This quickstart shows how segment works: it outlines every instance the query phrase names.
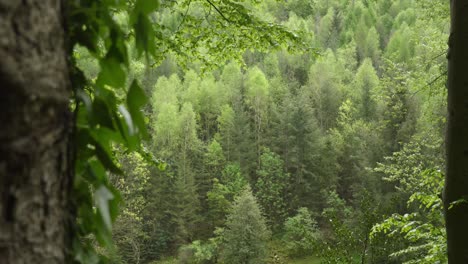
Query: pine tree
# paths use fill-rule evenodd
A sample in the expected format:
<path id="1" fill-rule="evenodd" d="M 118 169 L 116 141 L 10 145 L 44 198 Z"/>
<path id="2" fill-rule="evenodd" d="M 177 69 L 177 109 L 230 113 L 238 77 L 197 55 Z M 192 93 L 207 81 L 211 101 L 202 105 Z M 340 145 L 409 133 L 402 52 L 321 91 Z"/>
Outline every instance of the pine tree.
<path id="1" fill-rule="evenodd" d="M 265 211 L 268 220 L 276 230 L 282 224 L 287 215 L 291 196 L 290 181 L 290 174 L 284 171 L 284 164 L 278 155 L 266 148 L 262 152 L 259 168 L 257 171 L 257 181 L 255 185 L 256 194 L 255 194 L 260 204 Z"/>
<path id="2" fill-rule="evenodd" d="M 255 146 L 257 154 L 257 161 L 259 162 L 261 147 L 262 142 L 263 144 L 263 132 L 266 125 L 267 119 L 266 121 L 268 107 L 269 103 L 269 85 L 268 81 L 262 71 L 259 68 L 255 67 L 251 69 L 250 68 L 246 82 L 247 91 L 246 92 L 246 99 L 247 103 L 252 111 L 252 116 L 254 127 L 253 129 L 255 137 Z"/>
<path id="3" fill-rule="evenodd" d="M 224 156 L 229 163 L 233 158 L 233 149 L 237 148 L 235 147 L 234 136 L 236 127 L 234 126 L 235 118 L 235 114 L 233 109 L 228 105 L 226 105 L 222 108 L 220 116 L 218 116 L 218 125 L 219 133 L 217 137 L 222 146 L 222 148 L 224 151 Z"/>
<path id="4" fill-rule="evenodd" d="M 221 255 L 225 264 L 260 264 L 264 263 L 268 253 L 267 249 L 267 245 L 270 235 L 258 204 L 250 189 L 246 188 L 236 200 L 230 213 L 227 218 L 226 227 L 223 236 L 223 247 Z"/>
<path id="5" fill-rule="evenodd" d="M 358 109 L 360 118 L 366 121 L 370 121 L 376 119 L 377 107 L 376 97 L 379 80 L 377 75 L 370 59 L 365 59 L 362 64 L 359 68 L 356 74 L 354 88 L 354 93 L 350 95 L 354 98 L 355 105 Z"/>

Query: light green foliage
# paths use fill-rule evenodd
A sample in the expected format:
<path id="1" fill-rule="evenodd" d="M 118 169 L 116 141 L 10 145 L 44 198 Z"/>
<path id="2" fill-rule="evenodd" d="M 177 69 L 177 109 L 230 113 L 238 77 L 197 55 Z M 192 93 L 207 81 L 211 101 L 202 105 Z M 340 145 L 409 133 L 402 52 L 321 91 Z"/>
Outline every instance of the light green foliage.
<path id="1" fill-rule="evenodd" d="M 220 174 L 221 171 L 224 166 L 226 160 L 225 159 L 221 145 L 215 140 L 214 140 L 208 145 L 207 150 L 206 154 L 205 152 L 206 165 L 209 166 L 209 171 L 211 171 L 212 175 L 216 177 L 216 176 Z"/>
<path id="2" fill-rule="evenodd" d="M 280 157 L 266 148 L 262 152 L 260 159 L 260 165 L 257 171 L 257 181 L 255 185 L 256 192 L 256 196 L 266 215 L 269 222 L 276 229 L 283 223 L 287 213 L 289 199 L 291 195 L 290 190 L 290 174 L 284 171 L 284 164 Z"/>
<path id="3" fill-rule="evenodd" d="M 235 120 L 235 113 L 233 109 L 229 105 L 225 105 L 222 109 L 219 117 L 218 118 L 218 125 L 220 133 L 218 136 L 225 152 L 225 156 L 227 161 L 231 161 L 232 157 L 232 152 L 235 144 L 234 139 L 234 132 L 235 128 L 234 124 Z"/>
<path id="4" fill-rule="evenodd" d="M 372 62 L 368 59 L 366 59 L 359 68 L 356 74 L 355 81 L 354 85 L 356 90 L 352 96 L 356 105 L 358 106 L 359 116 L 366 121 L 370 121 L 376 117 L 377 103 L 375 98 L 378 92 L 377 88 L 379 84 L 379 79 L 372 64 Z"/>
<path id="5" fill-rule="evenodd" d="M 216 263 L 217 253 L 218 247 L 219 247 L 218 243 L 220 242 L 220 238 L 212 238 L 208 240 L 210 241 L 205 242 L 198 240 L 194 241 L 190 244 L 184 246 L 179 249 L 179 256 L 178 263 L 202 264 L 211 263 Z"/>
<path id="6" fill-rule="evenodd" d="M 231 165 L 227 165 L 224 171 L 221 179 L 224 184 L 226 184 L 227 187 L 231 194 L 227 197 L 232 201 L 236 198 L 247 185 L 247 181 L 243 175 L 242 177 L 241 170 L 238 164 L 229 164 Z"/>
<path id="7" fill-rule="evenodd" d="M 380 37 L 377 31 L 373 26 L 368 32 L 365 43 L 365 48 L 363 56 L 364 58 L 367 57 L 371 59 L 372 61 L 374 66 L 378 66 L 379 64 L 380 52 L 381 54 L 380 45 Z"/>
<path id="8" fill-rule="evenodd" d="M 374 226 L 372 233 L 374 235 L 380 232 L 393 236 L 400 235 L 411 244 L 391 254 L 391 257 L 402 259 L 404 263 L 443 263 L 447 261 L 446 250 L 446 238 L 442 212 L 443 206 L 440 196 L 443 186 L 443 176 L 438 168 L 436 164 L 440 164 L 440 160 L 428 158 L 426 154 L 425 148 L 436 148 L 438 144 L 430 144 L 425 142 L 421 144 L 410 144 L 406 146 L 399 152 L 387 159 L 392 162 L 386 165 L 381 164 L 375 169 L 384 173 L 389 181 L 397 181 L 401 190 L 409 195 L 407 202 L 409 208 L 417 205 L 417 209 L 413 213 L 403 214 L 394 214 L 381 223 Z"/>
<path id="9" fill-rule="evenodd" d="M 325 131 L 332 127 L 336 121 L 339 106 L 341 105 L 342 89 L 341 84 L 343 75 L 338 66 L 338 61 L 331 50 L 327 50 L 323 57 L 319 59 L 316 63 L 311 66 L 308 74 L 309 78 L 309 82 L 307 86 L 309 91 L 309 97 L 313 104 L 319 124 L 322 130 Z"/>
<path id="10" fill-rule="evenodd" d="M 245 85 L 247 89 L 246 94 L 246 101 L 252 110 L 253 112 L 254 128 L 254 132 L 256 143 L 257 160 L 260 156 L 260 151 L 262 140 L 262 133 L 266 125 L 267 119 L 266 121 L 269 99 L 269 84 L 265 76 L 259 68 L 255 67 L 249 70 L 247 79 Z"/>
<path id="11" fill-rule="evenodd" d="M 205 139 L 211 139 L 214 134 L 216 127 L 216 120 L 221 110 L 221 106 L 225 104 L 225 95 L 221 89 L 217 85 L 213 77 L 209 76 L 205 76 L 201 82 L 200 82 L 198 95 L 197 100 L 197 111 L 200 116 L 200 124 L 203 128 L 204 133 L 200 136 Z"/>
<path id="12" fill-rule="evenodd" d="M 239 91 L 242 86 L 243 82 L 243 76 L 240 68 L 238 64 L 234 62 L 230 62 L 230 63 L 226 65 L 223 69 L 220 79 L 221 84 L 225 87 L 222 89 L 227 93 L 226 96 L 228 100 L 231 104 L 235 105 L 239 103 Z"/>
<path id="13" fill-rule="evenodd" d="M 386 56 L 387 56 L 393 59 L 397 62 L 406 62 L 410 61 L 410 58 L 414 56 L 415 43 L 411 32 L 406 22 L 403 22 L 399 29 L 393 34 L 388 44 L 385 52 Z"/>
<path id="14" fill-rule="evenodd" d="M 400 151 L 393 153 L 393 155 L 385 158 L 385 163 L 379 163 L 375 170 L 384 174 L 384 179 L 388 181 L 397 182 L 398 184 L 396 187 L 401 191 L 407 194 L 411 194 L 416 191 L 427 192 L 424 188 L 426 187 L 420 184 L 422 179 L 421 175 L 428 169 L 440 170 L 443 163 L 443 160 L 439 152 L 442 143 L 440 138 L 438 141 L 431 142 L 424 139 L 421 141 L 416 141 L 406 144 Z"/>
<path id="15" fill-rule="evenodd" d="M 159 113 L 155 119 L 152 123 L 154 132 L 156 136 L 154 142 L 155 148 L 159 149 L 160 151 L 161 158 L 167 158 L 173 155 L 175 150 L 175 145 L 177 144 L 178 136 L 177 138 L 178 124 L 178 112 L 175 105 L 165 104 L 160 107 Z"/>
<path id="16" fill-rule="evenodd" d="M 230 212 L 231 206 L 235 199 L 247 185 L 247 181 L 241 174 L 240 169 L 238 165 L 227 165 L 223 172 L 221 179 L 219 181 L 217 178 L 213 179 L 213 186 L 211 190 L 207 193 L 207 200 L 209 208 L 209 212 L 210 218 L 213 223 L 212 225 L 216 227 L 223 226 L 225 222 L 225 218 L 228 212 Z"/>
<path id="17" fill-rule="evenodd" d="M 406 23 L 408 26 L 412 26 L 416 21 L 416 16 L 415 11 L 413 8 L 409 8 L 407 9 L 402 11 L 398 13 L 397 17 L 395 19 L 394 25 L 393 25 L 395 29 L 398 28 L 404 24 L 402 23 Z"/>
<path id="18" fill-rule="evenodd" d="M 180 113 L 178 117 L 179 122 L 178 123 L 179 139 L 178 143 L 184 152 L 192 150 L 198 146 L 198 138 L 196 133 L 197 129 L 197 125 L 196 120 L 195 113 L 191 104 L 189 103 L 184 103 L 181 108 Z M 173 123 L 176 120 L 172 120 Z"/>
<path id="19" fill-rule="evenodd" d="M 224 224 L 224 219 L 229 211 L 231 206 L 232 200 L 229 199 L 229 196 L 233 197 L 233 194 L 226 185 L 222 184 L 218 179 L 213 179 L 213 185 L 211 190 L 207 194 L 207 200 L 209 208 L 209 216 L 212 221 L 212 226 L 220 226 Z"/>
<path id="20" fill-rule="evenodd" d="M 236 264 L 240 263 L 251 264 L 257 264 L 264 263 L 267 256 L 267 244 L 270 235 L 259 207 L 254 196 L 249 188 L 245 188 L 236 199 L 232 209 L 227 218 L 226 227 L 222 235 L 223 239 L 221 255 L 222 261 L 227 264 Z"/>
<path id="21" fill-rule="evenodd" d="M 261 117 L 264 115 L 268 104 L 269 88 L 269 84 L 264 74 L 259 68 L 256 67 L 249 70 L 248 75 L 246 82 L 247 92 L 246 91 L 247 99 L 248 103 L 255 113 L 257 115 L 259 115 L 259 120 L 256 119 L 256 122 L 260 122 Z"/>
<path id="22" fill-rule="evenodd" d="M 317 32 L 317 37 L 321 46 L 324 47 L 335 48 L 338 40 L 336 24 L 337 23 L 336 18 L 335 10 L 332 6 L 328 10 L 326 15 L 320 20 L 319 29 L 318 34 Z"/>
<path id="23" fill-rule="evenodd" d="M 338 169 L 338 174 L 337 191 L 344 199 L 351 199 L 355 190 L 363 187 L 368 188 L 375 188 L 375 178 L 371 177 L 367 177 L 368 173 L 364 168 L 370 165 L 373 161 L 378 153 L 381 144 L 378 135 L 372 125 L 358 118 L 359 113 L 355 106 L 350 100 L 346 100 L 340 108 L 337 127 L 330 131 L 330 141 L 337 159 L 340 165 Z"/>
<path id="24" fill-rule="evenodd" d="M 153 88 L 153 93 L 151 99 L 152 108 L 154 109 L 155 113 L 158 113 L 163 106 L 163 105 L 168 104 L 176 104 L 178 100 L 177 97 L 180 87 L 180 81 L 177 75 L 172 75 L 169 79 L 164 76 L 158 79 L 154 89 Z"/>
<path id="25" fill-rule="evenodd" d="M 185 74 L 184 78 L 183 87 L 183 92 L 181 96 L 181 101 L 191 103 L 194 107 L 195 109 L 199 109 L 200 88 L 200 84 L 201 80 L 199 75 L 194 71 L 192 70 L 188 70 Z"/>
<path id="26" fill-rule="evenodd" d="M 302 207 L 298 209 L 297 213 L 295 216 L 287 218 L 284 224 L 284 232 L 283 239 L 288 255 L 294 257 L 311 255 L 316 247 L 319 239 L 319 236 L 317 222 L 313 219 L 311 214 L 307 208 Z"/>
<path id="27" fill-rule="evenodd" d="M 340 198 L 336 192 L 331 191 L 326 194 L 326 206 L 322 213 L 323 220 L 327 222 L 326 230 L 331 233 L 327 237 L 329 238 L 320 244 L 320 255 L 322 259 L 322 263 L 334 264 L 349 263 L 355 263 L 354 255 L 358 248 L 358 241 L 355 236 L 353 229 L 350 224 L 351 216 L 351 208 L 346 205 L 345 201 Z"/>

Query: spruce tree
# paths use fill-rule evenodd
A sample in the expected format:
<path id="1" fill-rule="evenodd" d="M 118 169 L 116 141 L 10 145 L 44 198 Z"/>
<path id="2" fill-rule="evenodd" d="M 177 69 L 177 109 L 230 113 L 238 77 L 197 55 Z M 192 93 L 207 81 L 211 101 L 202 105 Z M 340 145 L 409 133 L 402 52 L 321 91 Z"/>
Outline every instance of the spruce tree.
<path id="1" fill-rule="evenodd" d="M 225 264 L 259 264 L 264 263 L 268 253 L 267 248 L 267 244 L 270 235 L 258 204 L 249 187 L 247 187 L 235 201 L 231 212 L 227 218 L 226 228 L 223 235 L 224 239 L 223 248 L 221 256 Z"/>

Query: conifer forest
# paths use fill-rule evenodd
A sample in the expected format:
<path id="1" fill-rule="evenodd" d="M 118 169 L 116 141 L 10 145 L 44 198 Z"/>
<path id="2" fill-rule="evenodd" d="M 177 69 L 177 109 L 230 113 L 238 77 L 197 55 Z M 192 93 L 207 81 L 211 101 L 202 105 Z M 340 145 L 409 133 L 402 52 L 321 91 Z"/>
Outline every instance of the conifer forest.
<path id="1" fill-rule="evenodd" d="M 163 264 L 465 264 L 468 258 L 468 122 L 468 10 L 462 0 L 117 0 L 29 1 L 0 1 L 0 96 L 3 130 L 0 134 L 0 263 Z"/>

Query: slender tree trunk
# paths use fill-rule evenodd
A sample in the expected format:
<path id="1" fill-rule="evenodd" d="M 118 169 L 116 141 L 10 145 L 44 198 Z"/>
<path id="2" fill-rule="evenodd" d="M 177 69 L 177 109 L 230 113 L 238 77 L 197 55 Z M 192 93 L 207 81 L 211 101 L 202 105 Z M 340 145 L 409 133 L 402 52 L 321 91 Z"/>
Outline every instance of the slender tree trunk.
<path id="1" fill-rule="evenodd" d="M 447 166 L 445 187 L 444 194 L 444 202 L 448 247 L 448 256 L 450 264 L 468 264 L 468 203 L 462 203 L 450 209 L 450 204 L 455 201 L 462 199 L 468 199 L 468 2 L 465 0 L 451 0 L 451 27 L 449 40 L 448 63 L 448 121 L 446 142 L 447 160 Z"/>
<path id="2" fill-rule="evenodd" d="M 69 109 L 70 87 L 66 55 L 62 4 L 60 0 L 0 0 L 0 169 L 0 263 L 14 264 L 45 263 L 51 264 L 66 263 L 69 255 L 71 215 L 68 202 L 73 168 L 69 153 L 69 130 L 71 118 Z"/>

